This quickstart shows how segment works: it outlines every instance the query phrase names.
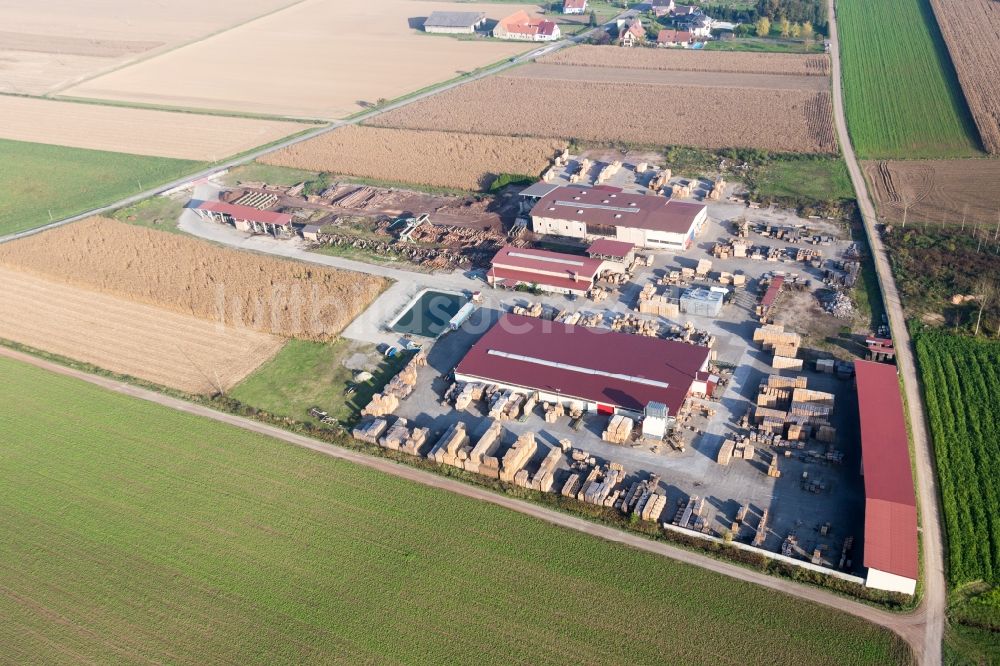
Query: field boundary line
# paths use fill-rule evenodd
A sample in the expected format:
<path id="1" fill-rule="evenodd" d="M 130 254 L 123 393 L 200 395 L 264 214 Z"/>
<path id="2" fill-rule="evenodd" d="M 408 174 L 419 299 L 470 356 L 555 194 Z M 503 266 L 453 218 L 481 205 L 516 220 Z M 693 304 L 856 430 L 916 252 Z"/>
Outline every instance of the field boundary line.
<path id="1" fill-rule="evenodd" d="M 650 539 L 524 500 L 505 495 L 402 463 L 337 446 L 274 426 L 190 402 L 148 389 L 66 366 L 0 345 L 0 356 L 32 365 L 44 370 L 92 384 L 107 390 L 196 416 L 210 419 L 338 459 L 360 465 L 414 482 L 493 504 L 565 528 L 705 569 L 850 614 L 893 631 L 915 648 L 923 637 L 923 620 L 919 614 L 890 612 L 820 589 L 755 571 L 666 543 Z"/>
<path id="2" fill-rule="evenodd" d="M 861 215 L 896 349 L 898 371 L 902 380 L 916 473 L 916 490 L 919 502 L 923 571 L 924 595 L 912 617 L 920 619 L 921 640 L 911 643 L 919 663 L 935 666 L 941 663 L 947 596 L 945 584 L 939 501 L 934 466 L 934 461 L 914 355 L 913 342 L 909 334 L 900 296 L 893 277 L 888 256 L 877 229 L 877 215 L 861 168 L 852 145 L 845 114 L 842 69 L 835 0 L 827 0 L 830 31 L 834 121 L 843 156 L 856 194 Z"/>

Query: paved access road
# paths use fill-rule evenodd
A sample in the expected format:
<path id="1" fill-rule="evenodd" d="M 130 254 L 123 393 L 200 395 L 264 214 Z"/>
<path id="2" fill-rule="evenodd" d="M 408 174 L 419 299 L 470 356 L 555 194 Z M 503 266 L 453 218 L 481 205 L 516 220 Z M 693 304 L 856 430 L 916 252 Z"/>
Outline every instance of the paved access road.
<path id="1" fill-rule="evenodd" d="M 895 345 L 897 362 L 903 382 L 915 455 L 916 478 L 920 511 L 924 573 L 922 602 L 911 617 L 922 625 L 923 641 L 912 646 L 921 663 L 931 665 L 940 664 L 947 598 L 944 571 L 944 560 L 933 454 L 928 433 L 913 350 L 900 297 L 892 275 L 889 260 L 876 226 L 877 219 L 863 174 L 851 144 L 844 111 L 839 42 L 834 0 L 828 0 L 831 52 L 833 75 L 834 119 L 841 147 L 857 197 L 874 262 L 882 296 L 889 320 Z"/>
<path id="2" fill-rule="evenodd" d="M 405 479 L 497 505 L 563 527 L 683 562 L 845 612 L 882 626 L 899 634 L 915 648 L 923 639 L 923 619 L 913 615 L 894 614 L 815 588 L 764 574 L 667 544 L 592 522 L 529 502 L 517 499 L 404 464 L 333 445 L 252 420 L 218 411 L 136 386 L 61 365 L 1 346 L 0 355 L 55 373 L 81 380 L 108 390 L 267 436 L 326 455 L 367 467 Z"/>

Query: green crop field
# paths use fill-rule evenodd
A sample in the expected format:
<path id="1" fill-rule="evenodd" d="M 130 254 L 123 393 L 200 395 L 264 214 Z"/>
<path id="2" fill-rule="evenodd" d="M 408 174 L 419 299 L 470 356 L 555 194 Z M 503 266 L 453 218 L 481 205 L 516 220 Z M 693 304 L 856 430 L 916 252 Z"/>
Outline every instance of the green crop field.
<path id="1" fill-rule="evenodd" d="M 26 230 L 106 204 L 197 171 L 203 165 L 197 162 L 73 148 L 0 139 L 0 235 Z"/>
<path id="2" fill-rule="evenodd" d="M 916 336 L 916 347 L 920 364 L 940 479 L 942 502 L 949 547 L 949 579 L 956 584 L 980 580 L 995 584 L 1000 583 L 1000 431 L 995 427 L 1000 408 L 1000 343 L 979 341 L 924 328 Z"/>
<path id="3" fill-rule="evenodd" d="M 911 661 L 904 644 L 888 632 L 848 616 L 742 582 L 560 528 L 487 504 L 410 482 L 0 358 L 0 441 L 4 449 L 0 461 L 0 640 L 6 660 L 17 663 L 90 662 L 253 663 L 323 662 L 374 663 L 459 663 L 896 664 Z"/>
<path id="4" fill-rule="evenodd" d="M 837 2 L 846 112 L 852 142 L 859 158 L 870 159 L 957 157 L 982 154 L 978 134 L 957 80 L 954 68 L 929 4 L 929 0 L 843 0 Z"/>
<path id="5" fill-rule="evenodd" d="M 754 190 L 758 196 L 771 197 L 784 197 L 798 200 L 817 202 L 851 200 L 855 198 L 853 187 L 844 161 L 840 158 L 818 158 L 816 159 L 786 160 L 778 159 L 767 163 L 755 170 L 753 177 Z"/>

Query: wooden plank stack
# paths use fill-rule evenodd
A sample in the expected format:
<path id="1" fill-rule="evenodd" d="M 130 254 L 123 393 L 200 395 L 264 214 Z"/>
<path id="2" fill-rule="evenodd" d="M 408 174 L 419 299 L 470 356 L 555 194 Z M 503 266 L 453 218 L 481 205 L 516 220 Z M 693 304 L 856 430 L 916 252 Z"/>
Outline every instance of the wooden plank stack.
<path id="1" fill-rule="evenodd" d="M 523 434 L 518 437 L 515 443 L 503 456 L 501 468 L 499 474 L 500 480 L 507 482 L 513 482 L 515 474 L 523 468 L 530 460 L 537 450 L 537 444 L 534 433 L 529 432 Z"/>
<path id="2" fill-rule="evenodd" d="M 401 447 L 401 451 L 410 455 L 418 456 L 422 455 L 422 450 L 427 443 L 429 435 L 429 428 L 423 427 L 413 429 L 408 437 Z"/>
<path id="3" fill-rule="evenodd" d="M 410 431 L 407 425 L 407 420 L 401 417 L 392 425 L 378 441 L 379 445 L 385 448 L 393 450 L 399 450 L 403 444 L 410 436 Z"/>
<path id="4" fill-rule="evenodd" d="M 541 492 L 550 492 L 554 482 L 554 474 L 559 462 L 563 456 L 560 448 L 553 447 L 549 452 L 531 481 L 530 487 Z"/>
<path id="5" fill-rule="evenodd" d="M 728 465 L 733 455 L 735 447 L 735 441 L 728 439 L 723 442 L 723 443 L 717 455 L 717 463 L 721 465 Z"/>
<path id="6" fill-rule="evenodd" d="M 602 435 L 602 440 L 616 444 L 624 444 L 628 442 L 632 434 L 634 427 L 634 420 L 623 415 L 615 415 L 610 418 L 608 426 Z"/>
<path id="7" fill-rule="evenodd" d="M 376 444 L 380 435 L 385 431 L 388 426 L 387 420 L 380 418 L 376 418 L 363 421 L 356 426 L 352 431 L 352 435 L 355 439 L 373 444 Z"/>
<path id="8" fill-rule="evenodd" d="M 502 439 L 502 428 L 500 422 L 490 420 L 489 425 L 472 450 L 464 464 L 466 470 L 475 473 L 480 473 L 496 479 L 499 475 L 499 463 L 493 455 L 499 447 Z M 489 460 L 497 461 L 495 465 Z"/>
<path id="9" fill-rule="evenodd" d="M 457 455 L 459 449 L 468 443 L 469 437 L 464 423 L 459 422 L 450 426 L 438 440 L 427 456 L 430 459 L 440 464 L 456 465 L 458 460 Z"/>

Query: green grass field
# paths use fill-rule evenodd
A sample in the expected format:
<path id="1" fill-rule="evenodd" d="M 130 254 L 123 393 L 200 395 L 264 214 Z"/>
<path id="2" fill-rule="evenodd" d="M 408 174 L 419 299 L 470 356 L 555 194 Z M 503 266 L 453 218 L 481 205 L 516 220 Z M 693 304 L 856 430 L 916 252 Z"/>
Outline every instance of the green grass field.
<path id="1" fill-rule="evenodd" d="M 26 230 L 103 205 L 195 172 L 204 165 L 197 162 L 73 148 L 0 139 L 0 235 Z"/>
<path id="2" fill-rule="evenodd" d="M 978 134 L 957 80 L 955 72 L 928 0 L 840 0 L 838 8 L 846 113 L 853 145 L 860 159 L 892 159 L 962 157 L 982 154 Z"/>
<path id="3" fill-rule="evenodd" d="M 273 359 L 264 364 L 230 391 L 229 396 L 243 403 L 274 414 L 316 424 L 317 420 L 309 416 L 308 410 L 314 406 L 320 407 L 344 425 L 353 424 L 374 393 L 382 389 L 391 377 L 398 373 L 408 358 L 401 356 L 390 359 L 380 358 L 377 367 L 372 369 L 373 379 L 357 384 L 352 380 L 356 373 L 343 365 L 344 359 L 356 353 L 363 353 L 371 357 L 377 356 L 372 345 L 359 346 L 344 339 L 339 339 L 331 343 L 323 343 L 299 340 L 289 340 Z M 349 396 L 344 393 L 349 386 L 355 386 L 355 392 Z"/>
<path id="4" fill-rule="evenodd" d="M 0 643 L 8 660 L 19 663 L 143 661 L 262 663 L 312 662 L 387 663 L 470 663 L 899 664 L 911 658 L 901 641 L 873 625 L 745 583 L 562 529 L 491 505 L 409 482 L 0 358 L 1 441 L 0 472 L 0 590 Z"/>
<path id="5" fill-rule="evenodd" d="M 826 201 L 853 200 L 855 196 L 845 162 L 840 158 L 824 158 L 820 159 L 786 160 L 775 160 L 756 169 L 753 178 L 756 192 L 761 196 L 786 197 L 811 201 Z"/>

